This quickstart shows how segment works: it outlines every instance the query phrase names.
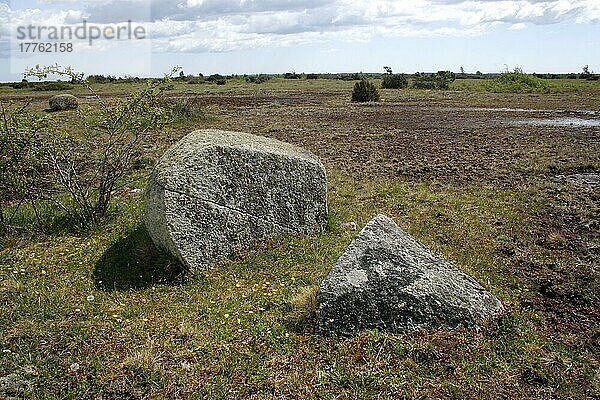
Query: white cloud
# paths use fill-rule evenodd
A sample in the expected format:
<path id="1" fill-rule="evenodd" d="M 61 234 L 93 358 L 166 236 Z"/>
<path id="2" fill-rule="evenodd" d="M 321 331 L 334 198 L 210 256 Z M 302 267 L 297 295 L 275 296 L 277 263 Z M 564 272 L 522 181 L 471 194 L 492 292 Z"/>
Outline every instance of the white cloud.
<path id="1" fill-rule="evenodd" d="M 600 23 L 600 1 L 596 0 L 588 0 L 583 2 L 584 11 L 577 17 L 577 22 L 580 23 Z"/>
<path id="2" fill-rule="evenodd" d="M 507 29 L 515 31 L 523 30 L 527 28 L 527 24 L 523 23 L 517 23 L 512 25 Z"/>
<path id="3" fill-rule="evenodd" d="M 66 1 L 44 0 L 39 3 L 53 3 L 54 7 L 11 11 L 12 22 L 19 24 L 74 24 L 89 16 L 89 21 L 106 24 L 132 20 L 145 24 L 157 51 L 180 52 L 228 51 L 269 46 L 287 46 L 304 43 L 325 42 L 334 40 L 353 41 L 367 41 L 377 36 L 414 37 L 447 36 L 468 36 L 484 34 L 494 27 L 505 25 L 507 29 L 520 30 L 530 24 L 545 25 L 570 21 L 574 23 L 600 23 L 600 0 L 552 1 L 530 0 L 489 0 L 485 1 L 463 0 L 416 0 L 410 1 L 384 0 L 147 0 L 101 0 L 77 2 L 85 6 L 83 10 L 73 9 L 67 5 L 57 10 L 56 5 Z"/>

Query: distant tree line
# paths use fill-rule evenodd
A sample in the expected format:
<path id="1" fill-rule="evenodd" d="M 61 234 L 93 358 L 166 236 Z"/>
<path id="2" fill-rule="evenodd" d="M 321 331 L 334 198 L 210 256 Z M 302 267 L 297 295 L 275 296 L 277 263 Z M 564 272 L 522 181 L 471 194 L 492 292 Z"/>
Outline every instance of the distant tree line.
<path id="1" fill-rule="evenodd" d="M 483 73 L 479 71 L 467 74 L 461 66 L 459 74 L 449 71 L 427 72 L 417 72 L 410 74 L 395 74 L 390 67 L 384 67 L 384 73 L 367 73 L 361 72 L 339 73 L 298 73 L 294 71 L 281 74 L 260 74 L 228 75 L 214 74 L 205 76 L 201 73 L 197 75 L 186 75 L 182 70 L 179 76 L 173 78 L 172 82 L 183 82 L 191 84 L 208 84 L 225 85 L 229 79 L 242 79 L 249 83 L 262 84 L 273 78 L 282 78 L 288 80 L 306 80 L 329 79 L 348 81 L 360 81 L 364 78 L 382 79 L 382 88 L 403 88 L 408 87 L 430 89 L 447 89 L 451 82 L 458 79 L 496 79 L 503 73 Z M 71 89 L 73 82 L 56 81 L 52 82 L 29 82 L 24 79 L 20 82 L 0 84 L 2 86 L 7 85 L 15 89 L 27 89 L 37 91 L 58 91 Z M 543 80 L 574 79 L 593 81 L 600 80 L 600 74 L 595 74 L 586 64 L 580 73 L 533 73 L 532 76 Z M 111 75 L 93 74 L 86 78 L 90 84 L 112 84 L 145 82 L 154 79 L 128 76 L 118 77 Z"/>

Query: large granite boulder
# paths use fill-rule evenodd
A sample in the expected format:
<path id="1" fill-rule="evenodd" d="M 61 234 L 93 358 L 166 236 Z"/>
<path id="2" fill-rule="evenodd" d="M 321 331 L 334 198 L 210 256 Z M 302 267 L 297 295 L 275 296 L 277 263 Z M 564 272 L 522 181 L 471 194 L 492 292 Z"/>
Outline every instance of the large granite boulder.
<path id="1" fill-rule="evenodd" d="M 78 99 L 74 95 L 68 94 L 62 94 L 53 96 L 49 100 L 49 106 L 52 111 L 59 111 L 70 110 L 78 108 Z"/>
<path id="2" fill-rule="evenodd" d="M 489 293 L 476 281 L 433 253 L 408 234 L 403 231 L 388 217 L 379 215 L 368 223 L 339 259 L 321 286 L 317 296 L 317 332 L 324 334 L 352 335 L 363 330 L 376 329 L 398 334 L 424 330 L 449 329 L 463 327 L 476 329 L 499 314 L 503 308 L 499 300 Z"/>
<path id="3" fill-rule="evenodd" d="M 162 157 L 150 177 L 145 196 L 145 223 L 155 244 L 173 254 L 192 272 L 204 270 L 229 257 L 236 251 L 246 249 L 256 243 L 287 235 L 315 233 L 324 229 L 327 221 L 327 182 L 324 167 L 317 157 L 302 149 L 276 140 L 248 134 L 215 130 L 200 130 L 188 135 L 168 150 Z"/>

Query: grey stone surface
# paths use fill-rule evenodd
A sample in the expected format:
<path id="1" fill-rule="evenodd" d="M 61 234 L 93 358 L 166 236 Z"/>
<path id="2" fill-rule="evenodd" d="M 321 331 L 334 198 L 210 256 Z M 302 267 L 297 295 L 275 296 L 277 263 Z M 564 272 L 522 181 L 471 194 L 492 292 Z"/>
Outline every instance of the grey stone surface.
<path id="1" fill-rule="evenodd" d="M 78 108 L 78 99 L 74 96 L 70 94 L 62 94 L 53 96 L 49 100 L 49 106 L 52 111 L 58 111 L 74 109 Z"/>
<path id="2" fill-rule="evenodd" d="M 145 195 L 145 223 L 154 242 L 171 253 L 193 272 L 207 269 L 232 255 L 235 251 L 246 249 L 256 243 L 287 235 L 316 233 L 325 227 L 327 220 L 327 182 L 324 167 L 317 157 L 299 148 L 276 140 L 243 133 L 214 130 L 200 130 L 188 135 L 168 150 L 159 161 L 149 180 Z"/>
<path id="3" fill-rule="evenodd" d="M 339 259 L 322 284 L 317 295 L 317 332 L 324 334 L 352 335 L 364 330 L 373 329 L 399 334 L 423 330 L 452 329 L 460 327 L 477 328 L 499 314 L 503 308 L 500 302 L 473 279 L 430 251 L 415 239 L 403 231 L 389 217 L 378 215 L 366 225 Z"/>
<path id="4" fill-rule="evenodd" d="M 558 175 L 557 178 L 565 181 L 577 186 L 590 189 L 596 189 L 600 188 L 600 173 L 581 173 L 583 174 L 562 175 Z"/>

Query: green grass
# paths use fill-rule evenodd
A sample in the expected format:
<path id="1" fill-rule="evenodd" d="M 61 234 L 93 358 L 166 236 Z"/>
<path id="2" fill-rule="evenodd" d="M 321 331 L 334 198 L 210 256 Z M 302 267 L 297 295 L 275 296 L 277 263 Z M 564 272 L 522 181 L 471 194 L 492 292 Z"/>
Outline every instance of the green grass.
<path id="1" fill-rule="evenodd" d="M 181 95 L 205 94 L 222 95 L 267 95 L 275 93 L 292 92 L 300 90 L 304 92 L 348 92 L 349 96 L 356 81 L 346 81 L 335 79 L 298 80 L 292 79 L 272 78 L 261 84 L 247 83 L 243 77 L 234 79 L 228 79 L 226 85 L 206 84 L 189 84 L 185 82 L 172 82 L 173 90 L 164 92 L 168 95 L 174 94 Z M 500 93 L 509 92 L 532 92 L 526 88 L 510 85 L 501 85 L 496 83 L 494 79 L 460 79 L 450 83 L 450 90 L 483 92 L 488 91 Z M 542 88 L 533 91 L 548 91 L 552 93 L 575 92 L 600 92 L 600 81 L 590 81 L 579 79 L 567 79 L 545 80 L 539 79 L 544 83 Z M 143 87 L 144 83 L 127 82 L 129 83 L 120 83 L 92 84 L 92 87 L 104 96 L 124 96 L 133 91 Z M 6 85 L 0 85 L 0 95 L 6 98 L 19 98 L 24 96 L 35 99 L 51 97 L 56 92 L 41 92 L 30 89 L 14 89 Z M 75 86 L 71 89 L 61 92 L 73 94 L 77 96 L 89 96 L 88 90 L 80 86 Z M 424 90 L 404 89 L 400 91 L 414 93 L 425 92 Z M 371 78 L 376 87 L 381 87 L 381 79 Z"/>
<path id="2" fill-rule="evenodd" d="M 330 224 L 320 236 L 287 238 L 243 253 L 219 267 L 183 281 L 174 263 L 155 248 L 142 224 L 142 197 L 122 198 L 117 205 L 116 219 L 97 229 L 78 234 L 58 233 L 27 238 L 14 237 L 0 253 L 0 350 L 11 350 L 0 354 L 0 377 L 27 367 L 35 371 L 29 377 L 35 388 L 30 397 L 36 399 L 116 398 L 355 398 L 521 398 L 550 396 L 580 398 L 598 394 L 597 382 L 598 360 L 589 350 L 557 344 L 543 333 L 541 318 L 517 303 L 527 283 L 510 273 L 511 266 L 496 250 L 507 244 L 530 250 L 534 244 L 527 227 L 532 205 L 525 194 L 471 187 L 435 186 L 389 181 L 358 182 L 333 170 L 330 174 Z M 464 331 L 392 336 L 370 331 L 346 341 L 314 337 L 291 303 L 298 294 L 319 283 L 354 236 L 340 225 L 351 220 L 362 226 L 379 211 L 392 216 L 401 226 L 479 280 L 503 301 L 514 305 L 495 329 L 479 332 Z M 73 362 L 80 366 L 76 372 L 68 372 Z"/>
<path id="3" fill-rule="evenodd" d="M 345 81 L 334 79 L 298 80 L 278 78 L 273 78 L 261 84 L 247 83 L 243 77 L 234 79 L 228 79 L 226 85 L 206 84 L 189 84 L 185 82 L 172 82 L 173 90 L 165 91 L 166 95 L 175 94 L 179 95 L 186 94 L 225 94 L 248 95 L 277 93 L 301 90 L 309 92 L 314 91 L 351 91 L 356 81 Z M 119 83 L 91 84 L 92 88 L 104 96 L 123 96 L 143 87 L 146 83 L 127 82 L 129 83 Z M 36 92 L 29 89 L 14 89 L 3 84 L 0 88 L 0 95 L 8 97 L 17 96 L 26 96 L 34 98 L 49 97 L 57 93 L 51 92 Z M 71 89 L 63 92 L 85 97 L 90 93 L 82 86 L 75 86 Z"/>
<path id="4" fill-rule="evenodd" d="M 153 135 L 131 187 L 120 191 L 114 208 L 102 226 L 79 232 L 52 207 L 43 206 L 45 229 L 36 228 L 32 207 L 24 205 L 14 224 L 22 227 L 6 237 L 0 244 L 0 377 L 15 373 L 33 383 L 32 399 L 251 398 L 343 399 L 482 398 L 597 398 L 600 394 L 598 327 L 582 331 L 568 325 L 570 318 L 581 318 L 580 304 L 598 304 L 599 278 L 591 250 L 579 250 L 582 239 L 562 220 L 564 207 L 577 207 L 578 220 L 593 221 L 598 194 L 565 190 L 549 182 L 558 173 L 598 170 L 593 146 L 582 131 L 572 132 L 573 144 L 556 150 L 541 140 L 534 147 L 506 138 L 506 147 L 488 147 L 495 151 L 517 151 L 535 173 L 522 182 L 512 175 L 525 167 L 501 164 L 510 184 L 448 179 L 363 178 L 357 180 L 326 163 L 329 169 L 329 226 L 321 235 L 283 239 L 242 253 L 217 268 L 194 277 L 184 275 L 179 265 L 153 245 L 143 224 L 143 197 L 127 189 L 142 188 L 149 169 L 162 149 L 190 130 L 205 126 L 252 130 L 259 134 L 286 132 L 285 140 L 314 145 L 293 128 L 317 127 L 331 136 L 317 136 L 337 152 L 335 144 L 373 134 L 352 146 L 367 146 L 370 141 L 391 140 L 386 127 L 409 123 L 416 106 L 502 104 L 529 100 L 539 95 L 507 96 L 469 91 L 483 91 L 482 81 L 455 81 L 453 85 L 468 84 L 467 93 L 414 90 L 381 90 L 383 101 L 375 107 L 363 108 L 346 116 L 339 113 L 348 107 L 354 82 L 318 79 L 307 81 L 272 79 L 260 85 L 234 80 L 223 86 L 176 83 L 173 96 L 201 94 L 171 127 Z M 342 225 L 353 220 L 360 227 L 379 212 L 389 215 L 404 229 L 475 278 L 506 304 L 508 312 L 497 325 L 482 331 L 432 332 L 398 336 L 369 331 L 349 340 L 313 336 L 310 320 L 315 290 L 357 232 L 347 232 Z M 551 91 L 600 92 L 597 81 L 553 81 Z M 370 130 L 362 125 L 351 131 L 342 129 L 376 113 L 381 117 L 406 109 L 402 115 Z M 33 108 L 42 112 L 49 94 L 0 88 L 0 95 L 33 95 Z M 552 279 L 547 306 L 567 310 L 558 322 L 538 304 L 548 279 Z M 132 90 L 136 84 L 104 84 L 97 87 L 104 96 L 121 96 Z M 401 127 L 415 133 L 415 140 L 434 140 L 438 131 L 423 133 L 420 123 Z M 426 168 L 431 165 L 393 164 L 381 159 L 374 170 Z M 553 101 L 563 97 L 567 107 L 578 107 L 580 95 L 540 95 Z M 55 114 L 65 126 L 75 127 L 74 112 Z M 456 165 L 442 158 L 433 161 L 445 167 L 467 168 L 476 161 Z M 278 122 L 261 128 L 263 109 Z M 285 101 L 305 96 L 312 102 L 302 107 Z M 454 144 L 434 141 L 425 153 Z M 600 245 L 597 237 L 585 237 L 586 246 Z M 269 95 L 284 104 L 271 108 Z M 239 98 L 246 98 L 248 104 L 230 105 Z M 202 106 L 206 100 L 217 99 L 216 105 Z M 457 135 L 451 128 L 438 136 Z M 524 132 L 537 139 L 540 132 Z M 549 207 L 556 200 L 561 209 Z M 80 369 L 69 371 L 75 362 Z M 301 114 L 303 119 L 287 120 Z"/>
<path id="5" fill-rule="evenodd" d="M 545 80 L 515 70 L 514 72 L 506 72 L 495 78 L 487 81 L 484 86 L 487 91 L 497 93 L 531 93 L 535 92 L 548 93 L 550 90 L 550 84 Z"/>
<path id="6" fill-rule="evenodd" d="M 579 79 L 565 79 L 547 80 L 535 77 L 535 81 L 529 83 L 509 82 L 504 82 L 489 78 L 487 79 L 462 79 L 454 81 L 450 85 L 450 90 L 483 92 L 502 93 L 556 93 L 577 92 L 596 93 L 600 92 L 600 81 L 590 81 Z"/>

